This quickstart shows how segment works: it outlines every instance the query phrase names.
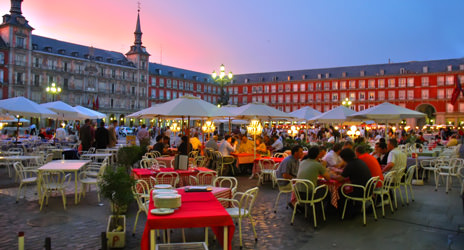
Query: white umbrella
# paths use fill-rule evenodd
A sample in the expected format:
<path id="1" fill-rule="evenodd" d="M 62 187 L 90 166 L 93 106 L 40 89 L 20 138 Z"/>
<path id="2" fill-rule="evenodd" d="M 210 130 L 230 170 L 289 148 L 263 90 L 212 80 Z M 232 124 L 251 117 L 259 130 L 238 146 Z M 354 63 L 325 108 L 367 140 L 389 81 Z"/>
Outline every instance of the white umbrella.
<path id="1" fill-rule="evenodd" d="M 265 120 L 280 119 L 294 119 L 295 117 L 287 113 L 281 111 L 262 103 L 252 103 L 239 107 L 234 111 L 236 114 L 235 118 L 242 119 L 261 119 Z"/>
<path id="2" fill-rule="evenodd" d="M 306 121 L 314 117 L 322 114 L 322 113 L 308 106 L 306 106 L 290 113 L 293 116 L 299 119 L 300 120 L 304 120 Z"/>
<path id="3" fill-rule="evenodd" d="M 0 120 L 0 122 L 6 123 L 11 122 L 18 122 L 18 119 L 14 118 L 16 117 L 10 116 L 6 116 L 2 115 L 1 114 L 0 119 L 2 119 L 4 120 Z M 19 121 L 21 123 L 30 123 L 30 121 L 26 119 L 22 118 L 20 118 Z M 5 119 L 3 119 L 4 117 Z"/>
<path id="4" fill-rule="evenodd" d="M 128 118 L 139 118 L 137 119 L 144 118 L 153 118 L 153 117 L 152 113 L 154 112 L 154 108 L 160 104 L 156 104 L 152 106 L 133 113 L 126 116 Z"/>
<path id="5" fill-rule="evenodd" d="M 356 112 L 344 106 L 338 106 L 338 107 L 323 113 L 308 120 L 311 121 L 322 123 L 342 123 L 346 121 L 347 120 L 347 116 L 356 113 Z"/>
<path id="6" fill-rule="evenodd" d="M 58 119 L 69 120 L 78 120 L 87 118 L 91 118 L 86 115 L 73 107 L 61 101 L 57 101 L 53 102 L 40 104 L 40 105 L 49 109 L 53 111 L 58 114 Z"/>
<path id="7" fill-rule="evenodd" d="M 106 115 L 102 113 L 86 108 L 79 105 L 73 107 L 78 110 L 80 112 L 84 114 L 89 118 L 87 119 L 102 119 L 106 117 Z"/>
<path id="8" fill-rule="evenodd" d="M 405 108 L 400 106 L 386 102 L 376 106 L 347 116 L 352 119 L 361 119 L 378 121 L 382 121 L 400 120 L 408 118 L 422 118 L 426 116 L 426 114 L 416 111 Z"/>
<path id="9" fill-rule="evenodd" d="M 2 113 L 7 113 L 13 115 L 18 115 L 26 117 L 54 118 L 58 115 L 54 112 L 28 99 L 24 97 L 20 96 L 21 97 L 17 97 L 1 100 L 0 101 L 0 109 L 4 112 Z"/>

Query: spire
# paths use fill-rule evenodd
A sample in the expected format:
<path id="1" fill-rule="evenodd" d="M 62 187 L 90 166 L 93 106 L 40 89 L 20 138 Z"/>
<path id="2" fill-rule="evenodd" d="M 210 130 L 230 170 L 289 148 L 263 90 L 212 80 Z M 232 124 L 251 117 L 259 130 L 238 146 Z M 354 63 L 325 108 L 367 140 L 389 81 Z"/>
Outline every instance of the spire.
<path id="1" fill-rule="evenodd" d="M 135 38 L 134 45 L 142 46 L 142 33 L 140 25 L 140 14 L 139 16 L 140 9 L 138 9 L 137 19 L 136 28 L 135 32 L 134 33 Z"/>
<path id="2" fill-rule="evenodd" d="M 16 15 L 20 15 L 22 14 L 21 9 L 21 5 L 23 0 L 11 0 L 11 6 L 10 11 L 11 15 L 18 14 Z"/>

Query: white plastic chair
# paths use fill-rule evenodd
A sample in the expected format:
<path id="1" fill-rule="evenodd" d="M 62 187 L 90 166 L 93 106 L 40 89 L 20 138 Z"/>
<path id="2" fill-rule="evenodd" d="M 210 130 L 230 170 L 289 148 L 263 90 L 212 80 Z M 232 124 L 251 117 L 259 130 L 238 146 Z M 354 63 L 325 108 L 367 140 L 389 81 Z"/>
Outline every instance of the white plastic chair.
<path id="1" fill-rule="evenodd" d="M 66 209 L 66 199 L 65 190 L 70 180 L 71 174 L 65 174 L 64 171 L 43 171 L 40 175 L 42 186 L 43 194 L 42 192 L 40 211 L 42 208 L 45 201 L 47 206 L 48 204 L 49 197 L 52 192 L 60 192 L 62 196 L 63 204 L 65 211 Z"/>
<path id="2" fill-rule="evenodd" d="M 136 228 L 138 220 L 139 215 L 142 211 L 143 212 L 147 215 L 148 215 L 149 202 L 150 198 L 149 196 L 150 194 L 150 190 L 149 186 L 147 182 L 143 180 L 137 180 L 136 184 L 132 187 L 132 191 L 135 199 L 137 202 L 138 208 L 139 208 L 137 212 L 133 230 L 133 237 L 135 234 Z"/>
<path id="3" fill-rule="evenodd" d="M 14 168 L 18 177 L 19 177 L 20 185 L 18 189 L 17 197 L 16 202 L 18 202 L 22 186 L 26 184 L 37 183 L 37 170 L 29 169 L 25 169 L 22 163 L 20 162 L 15 162 L 13 165 Z M 24 197 L 26 196 L 26 192 L 24 190 Z"/>
<path id="4" fill-rule="evenodd" d="M 207 185 L 213 185 L 215 179 L 217 175 L 215 171 L 201 171 L 195 176 L 189 176 L 189 185 L 193 186 L 202 185 L 200 186 Z"/>
<path id="5" fill-rule="evenodd" d="M 274 153 L 273 156 L 275 158 L 284 158 L 288 157 L 288 154 L 286 153 Z"/>
<path id="6" fill-rule="evenodd" d="M 447 194 L 450 189 L 451 191 L 452 180 L 453 176 L 458 178 L 458 169 L 464 166 L 464 159 L 456 158 L 452 158 L 447 162 L 443 161 L 437 165 L 437 169 L 436 186 L 435 190 L 439 189 L 438 188 L 439 182 L 439 177 L 446 178 L 446 192 Z"/>
<path id="7" fill-rule="evenodd" d="M 374 189 L 374 194 L 379 196 L 381 197 L 382 215 L 384 218 L 385 216 L 385 208 L 384 196 L 387 196 L 387 200 L 390 207 L 392 213 L 394 213 L 394 212 L 390 191 L 391 186 L 396 174 L 396 171 L 390 171 L 384 175 L 384 180 L 379 180 L 379 182 L 382 182 L 382 186 L 378 188 Z"/>
<path id="8" fill-rule="evenodd" d="M 292 179 L 292 189 L 297 199 L 297 201 L 294 206 L 291 222 L 291 225 L 293 225 L 294 219 L 296 212 L 297 206 L 301 204 L 305 206 L 305 217 L 307 217 L 307 204 L 311 205 L 313 209 L 313 214 L 314 228 L 318 227 L 317 226 L 316 212 L 315 207 L 316 203 L 320 203 L 321 205 L 324 222 L 326 220 L 324 206 L 322 201 L 324 200 L 327 195 L 328 191 L 328 186 L 324 184 L 316 187 L 314 185 L 310 180 L 304 179 Z M 322 189 L 323 194 L 317 192 Z"/>
<path id="9" fill-rule="evenodd" d="M 276 169 L 276 165 L 274 161 L 271 159 L 260 159 L 258 162 L 258 166 L 259 168 L 257 172 L 258 176 L 258 181 L 257 185 L 263 184 L 264 182 L 265 177 L 268 176 L 272 178 L 273 171 Z M 271 179 L 273 183 L 273 187 L 274 185 L 274 181 Z"/>
<path id="10" fill-rule="evenodd" d="M 225 187 L 230 188 L 231 192 L 231 195 L 234 196 L 236 192 L 238 184 L 238 180 L 234 177 L 223 176 L 219 176 L 214 179 L 213 186 L 218 187 Z"/>
<path id="11" fill-rule="evenodd" d="M 406 202 L 409 206 L 409 202 L 408 189 L 409 188 L 411 195 L 411 200 L 414 201 L 414 196 L 412 186 L 412 179 L 414 175 L 416 167 L 418 166 L 414 165 L 412 166 L 410 166 L 407 171 L 405 176 L 404 181 L 400 182 L 400 186 L 404 187 L 406 199 Z"/>
<path id="12" fill-rule="evenodd" d="M 107 166 L 107 164 L 102 164 L 97 174 L 94 178 L 93 174 L 94 173 L 90 172 L 84 171 L 80 173 L 78 178 L 80 183 L 81 183 L 81 189 L 79 195 L 79 200 L 81 199 L 81 195 L 85 197 L 86 193 L 86 188 L 89 187 L 90 189 L 90 185 L 95 185 L 97 190 L 97 194 L 98 202 L 100 202 L 100 192 L 98 184 L 99 184 Z M 88 174 L 93 173 L 91 175 Z"/>
<path id="13" fill-rule="evenodd" d="M 279 192 L 276 198 L 276 200 L 274 206 L 274 213 L 276 213 L 277 205 L 279 201 L 280 197 L 281 194 L 290 193 L 292 192 L 292 187 L 291 180 L 283 178 L 277 178 L 276 175 L 276 171 L 275 169 L 272 173 L 273 183 L 278 186 Z M 288 209 L 288 204 L 287 207 Z"/>
<path id="14" fill-rule="evenodd" d="M 252 209 L 253 209 L 253 205 L 255 201 L 259 191 L 258 186 L 254 188 L 250 189 L 243 193 L 242 192 L 238 192 L 234 195 L 232 199 L 218 198 L 219 201 L 227 201 L 232 204 L 232 208 L 226 208 L 226 210 L 233 219 L 238 219 L 239 226 L 240 248 L 243 246 L 242 241 L 242 219 L 248 217 L 251 223 L 253 232 L 255 237 L 255 241 L 258 241 L 257 234 L 255 228 L 253 219 L 251 215 Z M 238 201 L 237 198 L 241 198 Z"/>
<path id="15" fill-rule="evenodd" d="M 156 177 L 151 177 L 150 180 L 150 187 L 153 187 L 154 185 L 163 184 L 169 184 L 173 187 L 176 187 L 180 180 L 179 175 L 177 172 L 161 172 L 157 174 Z"/>
<path id="16" fill-rule="evenodd" d="M 377 182 L 379 179 L 378 175 L 369 179 L 365 186 L 358 185 L 356 184 L 346 183 L 341 187 L 341 191 L 342 195 L 346 198 L 342 215 L 342 220 L 344 219 L 347 203 L 349 198 L 350 200 L 362 202 L 363 218 L 363 224 L 366 225 L 366 201 L 370 201 L 372 206 L 375 220 L 377 220 L 377 217 L 374 202 L 372 196 L 373 198 L 373 192 Z M 362 189 L 363 193 L 362 197 L 358 197 L 352 196 L 348 193 L 345 193 L 345 187 L 351 187 L 354 189 Z"/>

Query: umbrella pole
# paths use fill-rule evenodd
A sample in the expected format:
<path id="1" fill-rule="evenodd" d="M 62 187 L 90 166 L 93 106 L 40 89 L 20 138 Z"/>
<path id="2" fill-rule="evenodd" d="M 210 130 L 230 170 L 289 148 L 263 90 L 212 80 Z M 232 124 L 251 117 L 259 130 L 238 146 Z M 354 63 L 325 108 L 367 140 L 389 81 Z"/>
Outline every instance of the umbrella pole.
<path id="1" fill-rule="evenodd" d="M 413 181 L 412 179 L 412 184 L 415 185 L 420 186 L 424 185 L 424 183 L 422 179 L 419 179 L 418 168 L 419 165 L 418 162 L 417 148 L 416 145 L 417 145 L 414 141 L 414 150 L 416 158 L 415 157 L 416 163 L 416 167 L 415 171 L 416 177 Z"/>
<path id="2" fill-rule="evenodd" d="M 17 126 L 16 143 L 20 142 L 19 141 L 19 128 L 20 116 L 18 116 Z"/>
<path id="3" fill-rule="evenodd" d="M 230 130 L 232 129 L 231 124 L 231 117 L 229 117 L 229 122 L 228 126 L 229 124 L 229 129 L 228 133 L 230 136 L 232 131 Z"/>

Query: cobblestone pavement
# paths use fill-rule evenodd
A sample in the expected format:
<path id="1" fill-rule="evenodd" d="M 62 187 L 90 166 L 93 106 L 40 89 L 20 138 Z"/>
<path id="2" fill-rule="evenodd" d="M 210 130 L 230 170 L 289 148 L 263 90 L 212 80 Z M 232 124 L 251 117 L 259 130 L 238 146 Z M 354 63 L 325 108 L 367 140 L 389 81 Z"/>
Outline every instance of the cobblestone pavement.
<path id="1" fill-rule="evenodd" d="M 393 214 L 386 210 L 386 218 L 381 218 L 381 209 L 376 209 L 380 219 L 375 222 L 372 214 L 367 215 L 367 226 L 362 226 L 362 215 L 341 221 L 337 211 L 326 207 L 327 221 L 323 221 L 320 209 L 317 210 L 318 227 L 315 231 L 313 226 L 311 210 L 308 210 L 308 219 L 302 214 L 297 214 L 294 225 L 290 226 L 291 210 L 286 208 L 286 195 L 282 197 L 276 214 L 272 209 L 278 189 L 272 189 L 270 183 L 265 183 L 260 189 L 253 213 L 259 240 L 255 242 L 249 221 L 245 219 L 242 227 L 244 249 L 420 249 L 464 249 L 464 231 L 459 231 L 464 225 L 463 206 L 459 191 L 459 183 L 455 182 L 452 190 L 447 195 L 442 187 L 435 193 L 433 183 L 414 187 L 415 201 L 408 206 L 401 207 Z M 33 186 L 28 188 L 25 199 L 15 202 L 18 185 L 7 174 L 4 168 L 0 168 L 0 249 L 17 249 L 17 234 L 20 230 L 25 232 L 26 249 L 42 249 L 46 237 L 51 237 L 52 249 L 100 249 L 100 233 L 106 231 L 107 219 L 110 213 L 108 203 L 103 201 L 104 206 L 99 206 L 95 191 L 91 192 L 76 205 L 74 203 L 73 184 L 67 192 L 67 210 L 63 209 L 61 197 L 50 197 L 49 206 L 40 211 Z M 144 215 L 140 215 L 135 236 L 131 235 L 137 209 L 135 201 L 129 208 L 127 219 L 126 249 L 139 249 L 141 237 L 146 219 Z M 202 241 L 204 236 L 202 229 L 186 229 L 187 241 Z M 239 192 L 257 185 L 257 179 L 250 180 L 245 176 L 239 176 Z M 221 249 L 210 232 L 210 249 Z M 233 239 L 233 249 L 239 249 L 238 227 Z M 180 242 L 180 230 L 172 230 L 172 240 Z"/>

